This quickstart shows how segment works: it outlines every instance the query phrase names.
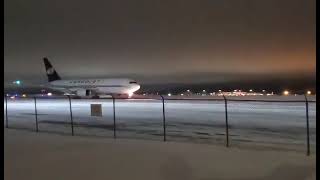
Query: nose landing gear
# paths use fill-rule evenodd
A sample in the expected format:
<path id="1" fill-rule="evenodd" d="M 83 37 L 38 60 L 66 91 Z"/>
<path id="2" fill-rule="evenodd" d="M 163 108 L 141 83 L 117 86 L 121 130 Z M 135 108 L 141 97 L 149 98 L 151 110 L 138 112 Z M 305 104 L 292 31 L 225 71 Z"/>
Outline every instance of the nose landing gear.
<path id="1" fill-rule="evenodd" d="M 96 95 L 95 95 L 90 98 L 92 99 L 100 99 L 100 96 Z"/>

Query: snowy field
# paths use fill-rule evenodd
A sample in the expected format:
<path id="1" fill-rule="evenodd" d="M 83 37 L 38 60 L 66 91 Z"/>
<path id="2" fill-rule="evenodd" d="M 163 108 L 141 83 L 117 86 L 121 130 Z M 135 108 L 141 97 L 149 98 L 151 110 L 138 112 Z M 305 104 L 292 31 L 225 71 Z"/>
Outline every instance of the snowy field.
<path id="1" fill-rule="evenodd" d="M 256 150 L 253 146 L 249 149 L 227 148 L 223 146 L 211 144 L 201 144 L 177 142 L 169 142 L 129 139 L 120 138 L 115 141 L 111 138 L 95 138 L 80 136 L 73 136 L 50 133 L 40 133 L 30 132 L 12 129 L 4 129 L 4 179 L 9 180 L 55 180 L 68 179 L 85 180 L 99 180 L 103 179 L 122 180 L 126 179 L 135 180 L 255 180 L 316 180 L 316 155 L 307 156 L 303 153 L 288 151 L 262 150 Z"/>
<path id="2" fill-rule="evenodd" d="M 250 144 L 257 144 L 265 146 L 270 146 L 274 148 L 281 147 L 302 151 L 306 151 L 306 107 L 305 102 L 286 102 L 289 100 L 304 100 L 304 96 L 300 97 L 293 96 L 284 98 L 279 96 L 269 97 L 263 96 L 261 100 L 275 100 L 284 102 L 229 101 L 228 102 L 229 136 L 230 146 Z M 171 96 L 172 100 L 165 100 L 166 132 L 168 141 L 184 141 L 200 143 L 219 144 L 225 145 L 226 139 L 225 110 L 225 105 L 223 100 L 220 96 L 213 100 L 208 101 L 200 100 L 175 100 Z M 133 100 L 117 99 L 115 104 L 116 114 L 116 134 L 117 138 L 130 138 L 163 140 L 163 125 L 162 104 L 161 100 L 145 100 L 139 99 Z M 113 108 L 112 99 L 72 99 L 72 109 L 75 135 L 89 135 L 107 137 L 113 137 Z M 39 131 L 71 134 L 69 100 L 67 99 L 52 99 L 38 98 L 37 105 Z M 18 128 L 35 129 L 36 125 L 35 116 L 34 101 L 32 98 L 8 99 L 8 126 L 12 128 Z M 316 102 L 309 102 L 310 140 L 311 150 L 315 152 L 316 136 Z M 90 116 L 90 104 L 102 104 L 103 117 L 94 117 Z M 230 99 L 251 99 L 254 97 L 240 97 Z M 315 97 L 310 96 L 308 100 L 315 101 Z"/>

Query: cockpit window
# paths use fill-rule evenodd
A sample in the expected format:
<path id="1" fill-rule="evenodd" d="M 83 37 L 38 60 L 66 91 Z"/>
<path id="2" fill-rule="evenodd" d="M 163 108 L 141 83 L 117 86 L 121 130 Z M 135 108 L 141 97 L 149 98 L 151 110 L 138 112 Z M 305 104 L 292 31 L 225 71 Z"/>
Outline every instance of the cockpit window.
<path id="1" fill-rule="evenodd" d="M 137 82 L 135 81 L 130 81 L 129 84 L 137 84 Z"/>

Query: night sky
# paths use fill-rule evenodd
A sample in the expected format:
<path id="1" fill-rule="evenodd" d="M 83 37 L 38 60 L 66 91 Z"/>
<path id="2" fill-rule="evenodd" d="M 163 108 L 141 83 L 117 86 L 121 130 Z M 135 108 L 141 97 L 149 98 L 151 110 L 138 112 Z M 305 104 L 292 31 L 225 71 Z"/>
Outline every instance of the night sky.
<path id="1" fill-rule="evenodd" d="M 316 0 L 166 0 L 153 1 L 149 0 L 105 0 L 101 1 L 61 0 L 4 0 L 4 79 L 6 83 L 16 79 L 21 79 L 28 83 L 38 83 L 47 81 L 41 57 L 47 56 L 51 61 L 62 78 L 103 77 L 125 77 L 134 78 L 142 84 L 181 83 L 221 83 L 265 81 L 272 84 L 273 80 L 286 83 L 297 77 L 303 82 L 307 79 L 315 79 L 316 63 Z"/>

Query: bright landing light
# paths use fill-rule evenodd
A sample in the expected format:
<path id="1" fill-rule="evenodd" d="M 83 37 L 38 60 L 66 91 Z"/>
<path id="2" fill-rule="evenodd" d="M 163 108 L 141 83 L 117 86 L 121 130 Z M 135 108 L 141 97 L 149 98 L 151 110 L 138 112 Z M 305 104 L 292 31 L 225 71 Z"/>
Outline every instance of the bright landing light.
<path id="1" fill-rule="evenodd" d="M 307 94 L 310 95 L 311 95 L 311 91 L 307 91 Z"/>
<path id="2" fill-rule="evenodd" d="M 21 83 L 21 81 L 19 80 L 17 80 L 12 83 L 15 84 L 20 85 Z"/>
<path id="3" fill-rule="evenodd" d="M 52 96 L 52 93 L 47 93 L 48 96 Z"/>
<path id="4" fill-rule="evenodd" d="M 282 93 L 285 95 L 289 95 L 289 91 L 286 90 Z"/>

